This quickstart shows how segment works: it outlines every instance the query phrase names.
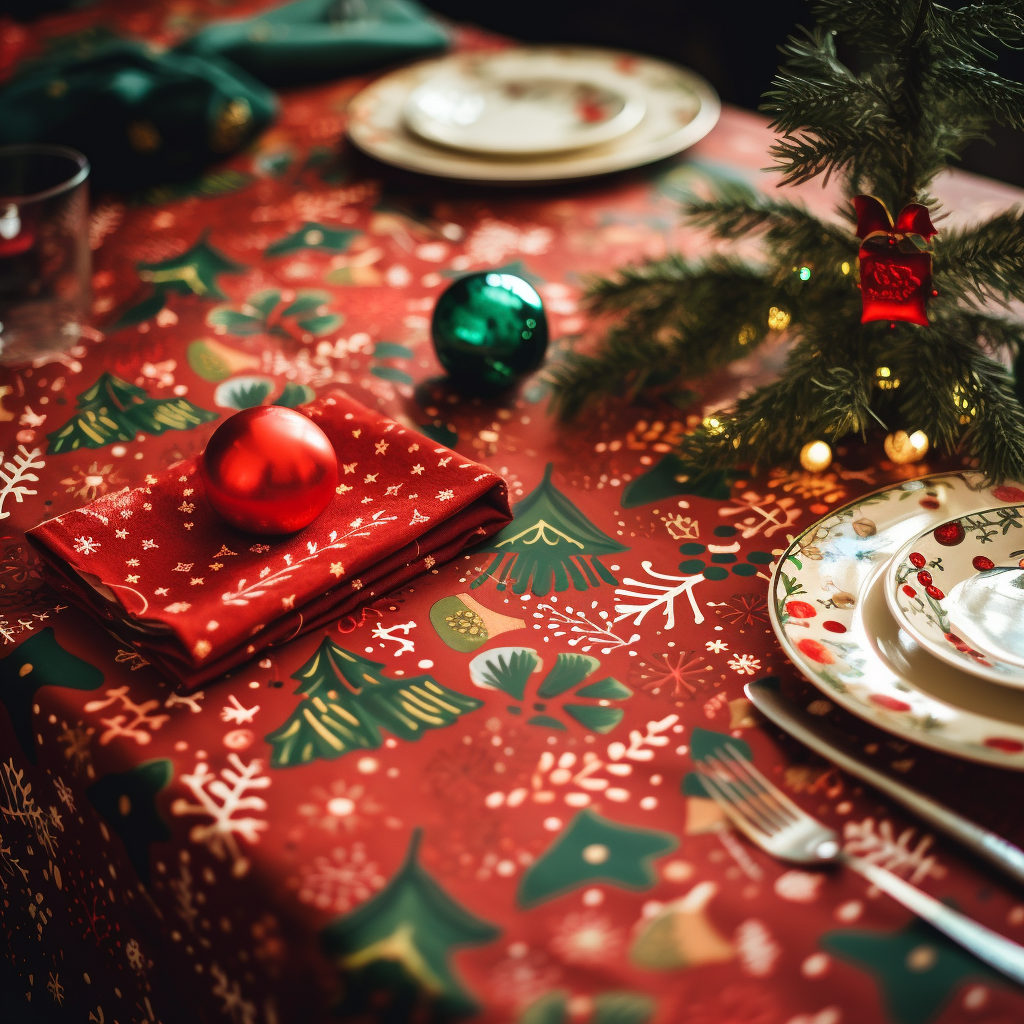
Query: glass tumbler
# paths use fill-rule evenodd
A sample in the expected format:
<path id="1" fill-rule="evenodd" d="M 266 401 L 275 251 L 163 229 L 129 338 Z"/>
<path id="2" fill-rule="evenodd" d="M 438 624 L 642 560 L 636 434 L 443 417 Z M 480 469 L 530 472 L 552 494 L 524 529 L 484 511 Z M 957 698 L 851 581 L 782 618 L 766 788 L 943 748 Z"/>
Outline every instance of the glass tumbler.
<path id="1" fill-rule="evenodd" d="M 65 353 L 77 343 L 89 308 L 91 265 L 88 231 L 88 162 L 84 154 L 58 145 L 24 144 L 0 147 L 0 364 L 21 364 Z"/>

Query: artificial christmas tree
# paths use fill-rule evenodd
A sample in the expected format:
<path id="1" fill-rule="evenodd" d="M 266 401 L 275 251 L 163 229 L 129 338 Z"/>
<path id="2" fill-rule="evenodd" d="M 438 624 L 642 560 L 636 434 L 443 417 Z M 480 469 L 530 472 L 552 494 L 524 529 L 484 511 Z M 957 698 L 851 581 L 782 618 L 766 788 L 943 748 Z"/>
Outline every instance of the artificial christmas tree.
<path id="1" fill-rule="evenodd" d="M 724 241 L 761 234 L 764 259 L 757 264 L 723 253 L 692 263 L 675 254 L 594 284 L 592 306 L 620 318 L 596 353 L 576 355 L 556 370 L 556 406 L 571 418 L 593 400 L 615 395 L 681 395 L 684 383 L 749 353 L 765 340 L 786 331 L 793 344 L 780 379 L 746 394 L 682 441 L 680 453 L 695 475 L 724 465 L 764 466 L 794 459 L 808 442 L 835 440 L 877 426 L 924 434 L 940 451 L 966 451 L 989 477 L 1024 476 L 1024 413 L 1005 364 L 1021 353 L 1024 323 L 986 308 L 1024 298 L 1024 209 L 1014 207 L 968 229 L 933 229 L 938 205 L 929 188 L 935 176 L 992 122 L 1024 128 L 1024 88 L 983 67 L 993 45 L 1024 46 L 1024 14 L 1017 3 L 987 3 L 952 11 L 929 0 L 824 0 L 814 5 L 819 27 L 793 39 L 782 49 L 787 59 L 764 103 L 780 136 L 772 151 L 784 185 L 841 173 L 845 195 L 837 221 L 820 220 L 798 203 L 730 184 L 686 203 L 688 219 Z M 854 73 L 837 56 L 837 36 L 874 62 L 864 72 Z"/>

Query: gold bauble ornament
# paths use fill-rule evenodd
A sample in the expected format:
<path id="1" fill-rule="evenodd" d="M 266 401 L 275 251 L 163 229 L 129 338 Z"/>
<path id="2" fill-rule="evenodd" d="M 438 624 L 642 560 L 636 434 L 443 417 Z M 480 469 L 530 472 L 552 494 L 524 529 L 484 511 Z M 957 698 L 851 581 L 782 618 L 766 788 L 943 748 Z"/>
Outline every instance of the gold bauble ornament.
<path id="1" fill-rule="evenodd" d="M 806 470 L 812 472 L 819 472 L 828 468 L 832 461 L 832 450 L 826 442 L 819 440 L 815 440 L 804 445 L 800 452 L 799 460 L 802 467 Z"/>
<path id="2" fill-rule="evenodd" d="M 888 435 L 884 442 L 884 450 L 888 458 L 895 464 L 910 464 L 921 460 L 929 450 L 930 443 L 926 434 L 922 430 L 917 430 L 909 434 L 905 431 L 899 430 Z"/>

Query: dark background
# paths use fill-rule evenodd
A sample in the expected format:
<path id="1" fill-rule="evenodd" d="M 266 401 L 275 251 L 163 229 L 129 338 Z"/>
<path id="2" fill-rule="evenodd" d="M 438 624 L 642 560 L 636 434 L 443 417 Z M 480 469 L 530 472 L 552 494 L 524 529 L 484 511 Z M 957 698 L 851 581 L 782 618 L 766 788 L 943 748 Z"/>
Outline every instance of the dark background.
<path id="1" fill-rule="evenodd" d="M 777 48 L 800 24 L 813 25 L 811 5 L 807 0 L 702 0 L 698 4 L 689 0 L 422 0 L 428 7 L 454 20 L 475 24 L 528 42 L 573 42 L 632 50 L 668 59 L 698 71 L 713 84 L 725 102 L 756 110 L 780 60 Z M 1024 187 L 1024 133 L 993 127 L 989 133 L 996 146 L 978 141 L 965 152 L 962 164 L 966 169 Z M 1000 60 L 992 67 L 1015 81 L 1024 81 L 1024 54 L 995 46 Z M 841 53 L 851 66 L 856 66 L 857 54 Z M 963 3 L 946 1 L 949 7 L 961 7 Z"/>

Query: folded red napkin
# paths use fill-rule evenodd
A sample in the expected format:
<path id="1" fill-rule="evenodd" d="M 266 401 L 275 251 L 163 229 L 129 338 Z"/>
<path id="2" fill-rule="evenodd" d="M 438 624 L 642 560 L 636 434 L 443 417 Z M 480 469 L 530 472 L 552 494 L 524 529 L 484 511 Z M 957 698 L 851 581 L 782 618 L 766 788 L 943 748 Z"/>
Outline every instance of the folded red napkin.
<path id="1" fill-rule="evenodd" d="M 499 530 L 511 519 L 506 486 L 498 475 L 338 393 L 299 409 L 324 429 L 339 457 L 339 482 L 335 499 L 309 527 L 286 537 L 262 538 L 240 532 L 223 521 L 207 503 L 195 459 L 180 463 L 140 487 L 122 490 L 41 524 L 27 535 L 40 553 L 55 585 L 69 598 L 96 615 L 186 691 L 228 672 L 267 646 L 321 626 L 381 596 Z"/>

